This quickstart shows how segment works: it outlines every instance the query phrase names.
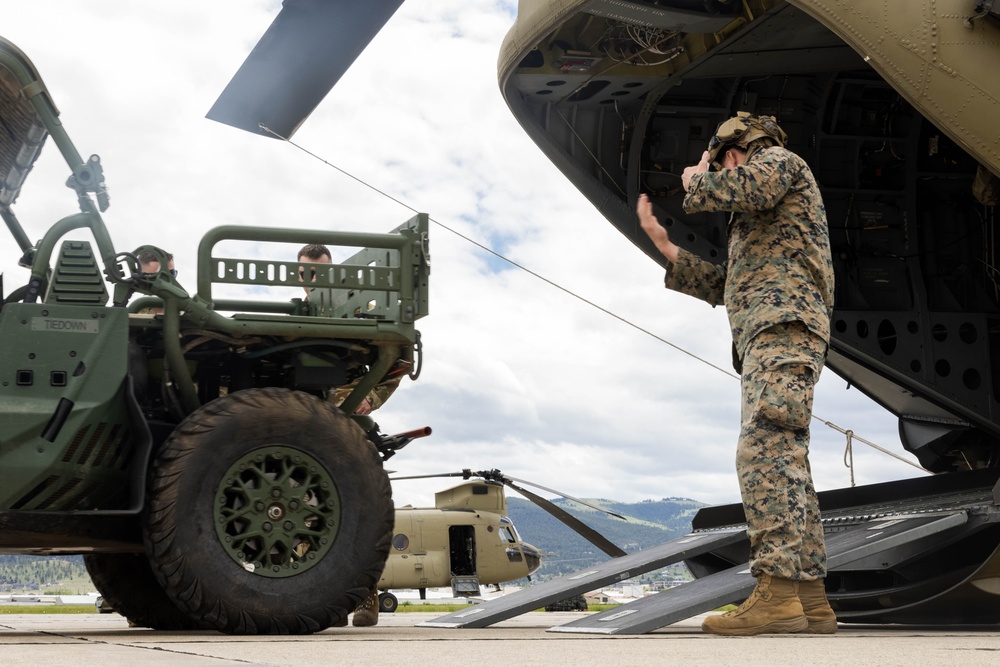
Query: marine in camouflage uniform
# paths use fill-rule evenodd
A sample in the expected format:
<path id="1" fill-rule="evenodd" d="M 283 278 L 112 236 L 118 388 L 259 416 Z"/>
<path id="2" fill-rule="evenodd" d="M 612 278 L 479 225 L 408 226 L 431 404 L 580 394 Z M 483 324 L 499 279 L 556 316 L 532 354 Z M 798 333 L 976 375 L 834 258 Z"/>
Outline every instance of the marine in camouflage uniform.
<path id="1" fill-rule="evenodd" d="M 677 261 L 668 271 L 666 286 L 716 304 L 725 303 L 738 358 L 742 361 L 742 411 L 737 466 L 751 544 L 751 572 L 756 576 L 762 572 L 790 579 L 816 579 L 826 575 L 826 558 L 817 502 L 807 458 L 813 389 L 823 364 L 829 339 L 833 299 L 833 268 L 824 206 L 813 175 L 802 158 L 779 146 L 769 146 L 753 153 L 737 168 L 693 175 L 683 204 L 686 212 L 733 211 L 728 230 L 728 265 L 716 266 L 681 249 Z"/>
<path id="2" fill-rule="evenodd" d="M 804 160 L 766 137 L 748 143 L 739 164 L 716 171 L 707 171 L 708 152 L 703 158 L 702 170 L 690 174 L 683 206 L 686 212 L 732 211 L 728 227 L 728 259 L 725 266 L 714 265 L 674 245 L 665 283 L 667 287 L 727 308 L 742 387 L 741 428 L 736 461 L 751 547 L 751 573 L 761 581 L 762 575 L 798 582 L 818 581 L 826 576 L 826 555 L 819 508 L 808 459 L 809 431 L 814 387 L 824 363 L 830 335 L 834 277 L 825 210 L 816 181 Z M 836 621 L 819 588 L 828 622 L 805 631 L 835 632 Z M 638 210 L 651 216 L 651 206 L 643 195 Z M 804 631 L 800 629 L 764 630 L 760 632 Z"/>

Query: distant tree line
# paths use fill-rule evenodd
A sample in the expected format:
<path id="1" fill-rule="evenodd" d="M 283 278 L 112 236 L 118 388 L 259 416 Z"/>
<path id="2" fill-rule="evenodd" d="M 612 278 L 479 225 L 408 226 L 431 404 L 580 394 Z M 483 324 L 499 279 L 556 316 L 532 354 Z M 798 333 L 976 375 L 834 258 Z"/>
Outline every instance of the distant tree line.
<path id="1" fill-rule="evenodd" d="M 86 578 L 88 576 L 81 556 L 44 556 L 0 555 L 0 591 L 9 592 L 42 590 L 47 587 L 57 586 L 62 582 L 74 579 Z"/>

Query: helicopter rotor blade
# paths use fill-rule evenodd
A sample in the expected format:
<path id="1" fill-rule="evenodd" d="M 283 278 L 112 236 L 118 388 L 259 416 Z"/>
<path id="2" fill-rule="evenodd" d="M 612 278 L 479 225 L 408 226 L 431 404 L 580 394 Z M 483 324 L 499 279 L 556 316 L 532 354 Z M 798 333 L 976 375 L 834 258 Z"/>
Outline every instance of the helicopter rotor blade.
<path id="1" fill-rule="evenodd" d="M 208 113 L 207 118 L 254 133 L 274 137 L 259 126 L 265 126 L 282 137 L 289 138 L 318 105 L 402 3 L 403 0 L 284 0 L 281 10 Z"/>
<path id="2" fill-rule="evenodd" d="M 626 555 L 624 551 L 597 532 L 550 501 L 515 484 L 507 478 L 504 483 L 533 502 L 541 508 L 551 514 L 611 557 L 618 557 Z"/>
<path id="3" fill-rule="evenodd" d="M 399 479 L 430 479 L 433 477 L 464 477 L 466 476 L 459 472 L 441 472 L 431 475 L 408 475 L 404 477 L 392 477 L 389 481 L 394 482 Z"/>
<path id="4" fill-rule="evenodd" d="M 464 469 L 463 471 L 459 472 L 438 473 L 434 474 L 394 477 L 389 480 L 392 481 L 401 480 L 422 479 L 448 477 L 461 477 L 465 479 L 469 479 L 474 476 L 483 476 L 477 473 L 473 473 L 470 469 Z"/>
<path id="5" fill-rule="evenodd" d="M 506 479 L 529 485 L 558 495 L 571 501 L 610 515 L 623 520 L 627 521 L 626 517 L 622 515 L 571 496 L 561 492 L 541 485 L 533 482 L 512 477 L 506 476 Z"/>

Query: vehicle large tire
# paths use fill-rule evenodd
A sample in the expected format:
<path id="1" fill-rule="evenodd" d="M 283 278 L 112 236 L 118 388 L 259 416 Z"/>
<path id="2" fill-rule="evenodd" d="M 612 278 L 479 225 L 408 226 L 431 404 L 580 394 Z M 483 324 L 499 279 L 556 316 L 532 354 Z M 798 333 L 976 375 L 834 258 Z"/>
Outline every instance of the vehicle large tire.
<path id="1" fill-rule="evenodd" d="M 389 549 L 394 517 L 389 481 L 375 447 L 353 421 L 329 403 L 302 392 L 267 387 L 236 392 L 200 407 L 181 423 L 159 451 L 151 471 L 144 537 L 155 575 L 168 596 L 195 619 L 222 632 L 234 634 L 302 634 L 320 631 L 340 621 L 364 599 L 380 578 Z"/>
<path id="2" fill-rule="evenodd" d="M 166 594 L 156 579 L 145 554 L 111 553 L 84 554 L 84 562 L 93 583 L 108 605 L 116 612 L 127 618 L 130 625 L 151 628 L 158 630 L 190 630 L 199 628 L 199 624 L 185 612 L 178 608 Z"/>

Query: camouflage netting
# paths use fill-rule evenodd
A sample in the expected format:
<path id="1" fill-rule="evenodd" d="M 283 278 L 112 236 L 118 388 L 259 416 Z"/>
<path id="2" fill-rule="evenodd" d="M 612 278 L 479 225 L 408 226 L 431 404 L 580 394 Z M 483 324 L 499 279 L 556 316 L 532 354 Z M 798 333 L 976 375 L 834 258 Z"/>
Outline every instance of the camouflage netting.
<path id="1" fill-rule="evenodd" d="M 7 68 L 0 66 L 0 180 L 0 205 L 9 205 L 13 203 L 29 171 L 37 158 L 46 135 L 37 119 L 33 108 L 21 95 L 19 82 Z"/>

